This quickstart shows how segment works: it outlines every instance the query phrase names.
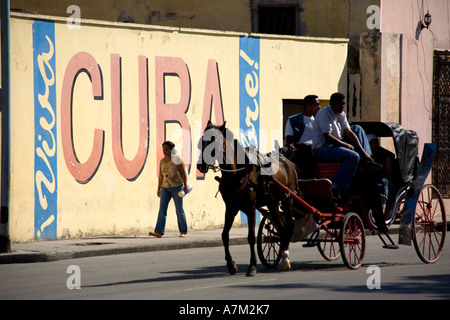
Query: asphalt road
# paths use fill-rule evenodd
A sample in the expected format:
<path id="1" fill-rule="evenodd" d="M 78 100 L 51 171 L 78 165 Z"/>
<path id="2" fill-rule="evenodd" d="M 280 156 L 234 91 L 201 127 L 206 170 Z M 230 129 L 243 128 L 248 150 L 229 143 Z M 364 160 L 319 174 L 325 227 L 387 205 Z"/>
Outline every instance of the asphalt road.
<path id="1" fill-rule="evenodd" d="M 382 249 L 378 237 L 371 236 L 367 238 L 367 247 L 363 265 L 360 269 L 352 271 L 344 266 L 341 259 L 332 262 L 324 261 L 316 248 L 302 248 L 300 243 L 292 244 L 290 249 L 292 270 L 288 272 L 281 272 L 258 265 L 257 277 L 246 277 L 245 272 L 249 258 L 249 246 L 243 245 L 231 246 L 231 252 L 239 268 L 238 274 L 231 276 L 226 271 L 223 251 L 221 247 L 150 252 L 146 253 L 127 254 L 28 264 L 10 264 L 0 265 L 0 300 L 13 299 L 137 299 L 164 300 L 187 300 L 227 300 L 231 301 L 256 300 L 267 303 L 273 300 L 374 299 L 400 300 L 423 299 L 450 299 L 450 245 L 447 245 L 439 261 L 434 264 L 423 264 L 415 253 L 414 247 L 402 246 L 397 250 Z"/>

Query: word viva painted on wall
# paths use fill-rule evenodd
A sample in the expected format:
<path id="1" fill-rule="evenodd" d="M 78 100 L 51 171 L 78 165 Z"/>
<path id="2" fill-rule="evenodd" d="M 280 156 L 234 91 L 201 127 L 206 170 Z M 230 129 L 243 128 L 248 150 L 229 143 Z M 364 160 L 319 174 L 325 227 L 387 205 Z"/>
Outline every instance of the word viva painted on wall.
<path id="1" fill-rule="evenodd" d="M 55 64 L 56 57 L 55 46 L 55 31 L 53 22 L 36 20 L 33 25 L 33 38 L 34 110 L 35 117 L 34 118 L 35 136 L 34 143 L 34 159 L 35 221 L 34 232 L 37 239 L 56 239 L 57 203 L 57 138 L 56 95 Z"/>
<path id="2" fill-rule="evenodd" d="M 78 158 L 73 141 L 73 95 L 78 76 L 82 73 L 87 73 L 93 90 L 84 94 L 93 96 L 93 108 L 96 100 L 103 100 L 104 81 L 101 68 L 94 56 L 87 52 L 78 52 L 68 61 L 63 80 L 61 98 L 61 139 L 63 152 L 66 165 L 72 176 L 80 183 L 88 183 L 92 178 L 100 166 L 104 151 L 105 131 L 99 128 L 94 129 L 92 134 L 93 146 L 89 156 L 85 162 L 81 162 Z M 179 125 L 183 131 L 182 142 L 182 158 L 184 163 L 189 164 L 188 171 L 193 158 L 192 151 L 191 128 L 187 114 L 189 108 L 191 93 L 191 85 L 188 67 L 182 58 L 176 57 L 162 57 L 158 56 L 154 58 L 155 68 L 155 89 L 156 151 L 158 158 L 163 157 L 159 147 L 166 139 L 166 124 L 175 123 Z M 113 159 L 118 171 L 124 178 L 130 181 L 136 180 L 144 167 L 148 153 L 149 141 L 149 125 L 148 58 L 142 55 L 138 56 L 138 86 L 139 122 L 139 137 L 138 150 L 132 159 L 128 160 L 123 151 L 122 122 L 122 64 L 120 54 L 110 54 L 111 84 L 111 113 L 112 125 L 111 130 Z M 204 128 L 214 111 L 216 122 L 224 122 L 219 79 L 218 64 L 215 60 L 208 60 L 202 117 L 202 127 Z M 181 96 L 179 101 L 175 103 L 166 102 L 165 76 L 175 76 L 179 81 Z"/>

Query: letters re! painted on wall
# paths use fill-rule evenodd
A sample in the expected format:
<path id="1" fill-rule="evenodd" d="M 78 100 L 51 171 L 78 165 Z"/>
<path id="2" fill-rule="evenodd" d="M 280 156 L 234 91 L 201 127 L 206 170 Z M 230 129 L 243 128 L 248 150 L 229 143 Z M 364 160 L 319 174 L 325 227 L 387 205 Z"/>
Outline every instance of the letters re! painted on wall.
<path id="1" fill-rule="evenodd" d="M 54 22 L 50 21 L 35 20 L 33 26 L 33 44 L 34 102 L 34 124 L 35 128 L 34 149 L 34 188 L 35 194 L 34 217 L 34 234 L 36 239 L 56 239 L 57 231 L 57 133 L 55 64 L 56 55 L 55 50 L 55 29 Z"/>
<path id="2" fill-rule="evenodd" d="M 241 37 L 239 45 L 239 130 L 239 141 L 246 147 L 252 145 L 258 146 L 259 138 L 259 131 L 260 115 L 259 100 L 260 92 L 259 88 L 260 60 L 260 39 L 252 37 Z"/>
<path id="3" fill-rule="evenodd" d="M 252 145 L 259 147 L 260 112 L 259 102 L 260 92 L 260 39 L 255 37 L 240 37 L 239 44 L 239 142 L 245 147 Z M 247 216 L 241 212 L 241 223 L 247 224 Z M 259 212 L 257 212 L 256 222 L 259 222 L 260 218 Z"/>

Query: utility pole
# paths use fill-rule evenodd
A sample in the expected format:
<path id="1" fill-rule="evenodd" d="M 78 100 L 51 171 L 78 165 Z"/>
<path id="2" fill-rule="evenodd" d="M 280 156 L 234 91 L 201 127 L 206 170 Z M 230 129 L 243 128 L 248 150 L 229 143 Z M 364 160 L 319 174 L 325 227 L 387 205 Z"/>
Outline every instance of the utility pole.
<path id="1" fill-rule="evenodd" d="M 10 196 L 10 0 L 2 0 L 1 3 L 1 115 L 2 119 L 1 124 L 1 200 L 0 223 L 0 253 L 9 252 L 11 247 L 9 232 L 9 218 Z"/>

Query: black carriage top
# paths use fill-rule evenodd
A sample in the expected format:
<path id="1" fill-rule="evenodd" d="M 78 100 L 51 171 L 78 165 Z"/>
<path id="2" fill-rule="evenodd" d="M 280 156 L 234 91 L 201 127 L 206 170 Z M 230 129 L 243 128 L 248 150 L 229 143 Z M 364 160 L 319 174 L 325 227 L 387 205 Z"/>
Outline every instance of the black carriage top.
<path id="1" fill-rule="evenodd" d="M 419 164 L 418 151 L 419 137 L 415 131 L 406 129 L 396 123 L 372 122 L 355 122 L 351 124 L 358 124 L 365 130 L 366 134 L 373 134 L 379 137 L 392 137 L 394 144 L 396 154 L 396 158 L 399 169 L 399 180 L 400 178 L 403 185 L 411 182 L 414 180 L 418 164 Z"/>

